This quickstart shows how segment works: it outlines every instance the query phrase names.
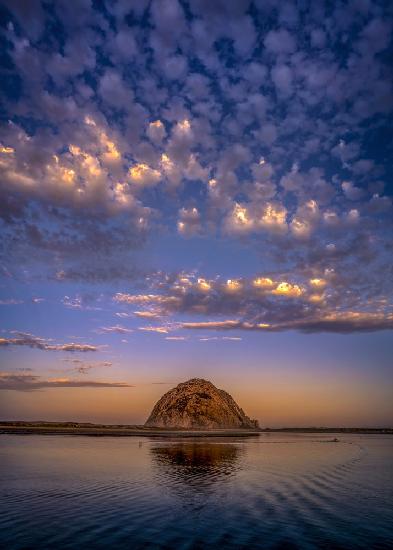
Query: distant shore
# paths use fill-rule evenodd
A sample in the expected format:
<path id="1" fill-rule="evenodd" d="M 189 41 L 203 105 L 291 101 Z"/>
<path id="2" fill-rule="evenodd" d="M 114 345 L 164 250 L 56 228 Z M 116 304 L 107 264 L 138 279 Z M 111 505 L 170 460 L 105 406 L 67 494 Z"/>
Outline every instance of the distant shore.
<path id="1" fill-rule="evenodd" d="M 13 421 L 0 421 L 0 434 L 18 434 L 57 435 L 105 436 L 111 436 L 124 437 L 128 436 L 189 437 L 244 437 L 270 433 L 306 433 L 379 434 L 393 434 L 393 428 L 346 428 L 328 427 L 264 428 L 252 430 L 246 429 L 235 429 L 195 430 L 155 428 L 133 425 L 112 425 L 70 422 L 35 422 Z"/>

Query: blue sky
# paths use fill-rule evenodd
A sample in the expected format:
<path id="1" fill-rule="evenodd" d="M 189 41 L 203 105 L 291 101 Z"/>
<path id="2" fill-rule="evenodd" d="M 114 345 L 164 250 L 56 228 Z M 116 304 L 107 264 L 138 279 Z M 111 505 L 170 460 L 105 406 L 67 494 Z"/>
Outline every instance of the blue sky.
<path id="1" fill-rule="evenodd" d="M 99 2 L 0 1 L 2 64 L 0 147 L 0 220 L 2 237 L 0 264 L 1 365 L 2 417 L 84 419 L 141 422 L 162 390 L 191 376 L 202 376 L 248 400 L 253 413 L 263 423 L 325 422 L 390 424 L 389 391 L 392 387 L 392 114 L 393 102 L 391 70 L 393 11 L 389 2 L 361 0 L 350 3 L 175 0 Z M 84 395 L 89 408 L 56 408 L 57 396 Z M 111 413 L 98 405 L 98 396 L 128 396 L 132 406 L 122 397 Z M 341 391 L 347 408 L 332 405 Z M 310 404 L 297 416 L 298 401 Z M 313 401 L 317 390 L 324 394 L 319 403 Z"/>

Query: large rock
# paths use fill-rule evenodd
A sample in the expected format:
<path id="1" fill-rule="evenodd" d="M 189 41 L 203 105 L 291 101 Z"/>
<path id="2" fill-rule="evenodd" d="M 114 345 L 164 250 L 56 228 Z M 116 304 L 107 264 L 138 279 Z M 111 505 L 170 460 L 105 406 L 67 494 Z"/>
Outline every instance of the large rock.
<path id="1" fill-rule="evenodd" d="M 247 417 L 243 411 L 229 394 L 223 390 L 217 389 L 211 382 L 196 378 L 180 384 L 163 395 L 153 409 L 145 425 L 151 427 L 195 429 L 258 429 L 258 422 Z"/>

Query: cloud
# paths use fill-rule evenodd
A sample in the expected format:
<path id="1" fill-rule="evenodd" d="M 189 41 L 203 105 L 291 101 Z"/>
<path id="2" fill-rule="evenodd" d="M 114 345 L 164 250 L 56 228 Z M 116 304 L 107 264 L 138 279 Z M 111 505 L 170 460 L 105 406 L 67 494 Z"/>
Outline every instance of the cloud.
<path id="1" fill-rule="evenodd" d="M 113 54 L 113 58 L 121 62 L 128 62 L 136 57 L 138 53 L 138 47 L 136 42 L 135 37 L 130 28 L 131 27 L 127 27 L 120 29 L 118 33 L 114 35 L 113 40 L 111 45 L 111 49 Z"/>
<path id="2" fill-rule="evenodd" d="M 274 54 L 289 54 L 294 52 L 296 48 L 296 44 L 294 38 L 286 29 L 281 29 L 276 31 L 269 31 L 266 36 L 264 42 L 266 49 L 270 52 Z"/>
<path id="3" fill-rule="evenodd" d="M 318 203 L 314 200 L 310 200 L 300 206 L 299 206 L 291 222 L 290 226 L 291 230 L 295 237 L 300 239 L 304 239 L 309 238 L 311 234 L 315 229 L 318 222 L 320 218 L 320 213 Z"/>
<path id="4" fill-rule="evenodd" d="M 243 339 L 240 337 L 201 337 L 203 338 L 199 338 L 199 341 L 205 342 L 212 341 L 240 341 Z"/>
<path id="5" fill-rule="evenodd" d="M 213 321 L 191 322 L 185 322 L 180 324 L 181 328 L 190 329 L 201 329 L 222 330 L 230 330 L 244 327 L 242 322 L 234 320 L 225 320 L 223 321 Z"/>
<path id="6" fill-rule="evenodd" d="M 322 49 L 325 46 L 326 42 L 326 33 L 320 28 L 316 28 L 311 30 L 311 42 L 312 46 L 318 49 Z"/>
<path id="7" fill-rule="evenodd" d="M 77 265 L 63 269 L 57 270 L 53 278 L 59 282 L 65 282 L 69 281 L 80 282 L 91 284 L 111 282 L 119 280 L 123 280 L 133 281 L 142 275 L 138 269 L 134 266 L 121 265 L 102 265 L 102 258 L 94 258 L 94 267 L 83 265 Z M 127 262 L 127 258 L 123 259 Z"/>
<path id="8" fill-rule="evenodd" d="M 146 132 L 148 136 L 153 143 L 161 143 L 166 136 L 166 132 L 165 127 L 162 121 L 158 120 L 154 121 L 149 123 L 149 124 Z"/>
<path id="9" fill-rule="evenodd" d="M 170 296 L 151 294 L 143 295 L 145 294 L 135 294 L 135 295 L 124 293 L 118 293 L 114 296 L 113 300 L 120 303 L 133 304 L 168 304 L 172 302 L 177 301 L 177 297 Z"/>
<path id="10" fill-rule="evenodd" d="M 286 232 L 288 227 L 287 222 L 287 211 L 284 206 L 276 202 L 268 201 L 260 204 L 246 203 L 235 203 L 231 211 L 226 217 L 225 224 L 226 231 L 230 233 L 245 233 L 266 231 L 273 234 L 282 234 Z"/>
<path id="11" fill-rule="evenodd" d="M 35 336 L 29 333 L 19 332 L 13 332 L 17 335 L 14 337 L 0 337 L 0 347 L 17 346 L 24 346 L 45 351 L 54 351 L 77 352 L 91 352 L 98 351 L 99 347 L 89 344 L 72 343 L 58 344 L 53 344 L 48 340 Z"/>
<path id="12" fill-rule="evenodd" d="M 0 390 L 28 391 L 41 390 L 51 388 L 125 388 L 134 387 L 134 386 L 124 382 L 95 381 L 93 380 L 80 380 L 65 378 L 58 378 L 46 379 L 40 376 L 22 374 L 0 373 Z"/>
<path id="13" fill-rule="evenodd" d="M 41 349 L 45 349 L 51 351 L 59 351 L 80 352 L 97 351 L 99 347 L 87 344 L 82 344 L 68 343 L 70 344 L 54 345 L 49 345 L 44 348 L 39 348 Z"/>
<path id="14" fill-rule="evenodd" d="M 71 359 L 65 358 L 67 359 L 63 359 L 64 362 L 71 363 L 73 366 L 71 370 L 76 372 L 80 374 L 88 374 L 92 370 L 102 368 L 107 368 L 112 366 L 112 362 L 106 361 L 91 363 L 87 363 L 80 359 Z"/>
<path id="15" fill-rule="evenodd" d="M 284 95 L 282 96 L 288 97 L 292 94 L 293 76 L 291 68 L 289 66 L 282 64 L 276 65 L 272 68 L 271 77 L 274 84 L 278 93 Z"/>
<path id="16" fill-rule="evenodd" d="M 119 73 L 114 70 L 107 69 L 99 81 L 99 94 L 106 103 L 113 108 L 121 109 L 121 108 L 125 109 L 129 108 L 133 101 L 133 93 L 130 87 L 124 82 Z"/>
<path id="17" fill-rule="evenodd" d="M 101 327 L 99 330 L 100 333 L 113 333 L 124 334 L 128 334 L 133 332 L 133 329 L 127 328 L 120 325 L 114 325 L 116 326 L 105 327 Z"/>
<path id="18" fill-rule="evenodd" d="M 334 332 L 341 333 L 364 332 L 370 332 L 382 330 L 393 330 L 393 315 L 391 314 L 350 311 L 346 312 L 333 313 L 313 319 L 301 321 L 297 323 L 295 321 L 287 327 L 307 333 L 318 332 Z"/>
<path id="19" fill-rule="evenodd" d="M 131 167 L 128 174 L 130 181 L 134 184 L 144 186 L 154 185 L 158 183 L 162 177 L 160 172 L 143 163 L 139 163 Z"/>
<path id="20" fill-rule="evenodd" d="M 365 194 L 364 190 L 361 189 L 356 187 L 353 183 L 348 181 L 343 181 L 342 186 L 343 191 L 348 199 L 352 201 L 356 201 L 361 199 Z"/>
<path id="21" fill-rule="evenodd" d="M 61 301 L 66 308 L 78 310 L 94 311 L 98 311 L 102 308 L 96 306 L 90 305 L 89 301 L 92 302 L 92 297 L 87 295 L 83 296 L 77 295 L 74 297 L 66 296 L 65 295 Z"/>
<path id="22" fill-rule="evenodd" d="M 273 295 L 282 296 L 288 296 L 297 297 L 302 296 L 303 292 L 302 288 L 298 285 L 285 282 L 280 282 L 275 289 L 271 291 Z"/>
<path id="23" fill-rule="evenodd" d="M 117 312 L 114 314 L 118 317 L 123 318 L 127 318 L 132 317 L 132 314 L 124 312 Z"/>
<path id="24" fill-rule="evenodd" d="M 157 312 L 151 311 L 135 311 L 133 312 L 136 317 L 150 319 L 159 317 L 159 315 Z M 116 314 L 123 317 L 124 316 L 130 316 L 126 313 L 122 314 L 124 315 Z"/>
<path id="25" fill-rule="evenodd" d="M 188 236 L 198 234 L 201 230 L 201 222 L 200 215 L 197 208 L 193 207 L 188 209 L 182 208 L 179 213 L 179 220 L 177 224 L 178 232 L 183 235 Z"/>
<path id="26" fill-rule="evenodd" d="M 147 326 L 143 327 L 138 327 L 138 330 L 143 331 L 150 332 L 154 332 L 162 334 L 165 334 L 169 332 L 169 328 L 168 327 L 156 326 Z"/>
<path id="27" fill-rule="evenodd" d="M 233 320 L 198 322 L 185 322 L 180 324 L 179 327 L 184 329 L 199 330 L 240 330 L 251 331 L 280 332 L 290 330 L 294 330 L 306 333 L 312 333 L 327 332 L 344 334 L 358 332 L 372 332 L 382 330 L 393 330 L 393 315 L 378 314 L 363 312 L 344 312 L 342 313 L 333 313 L 307 319 L 295 320 L 280 324 L 254 323 Z"/>
<path id="28" fill-rule="evenodd" d="M 165 75 L 168 79 L 177 81 L 175 80 L 183 79 L 187 72 L 188 67 L 187 60 L 184 56 L 178 55 L 167 57 L 162 68 Z"/>

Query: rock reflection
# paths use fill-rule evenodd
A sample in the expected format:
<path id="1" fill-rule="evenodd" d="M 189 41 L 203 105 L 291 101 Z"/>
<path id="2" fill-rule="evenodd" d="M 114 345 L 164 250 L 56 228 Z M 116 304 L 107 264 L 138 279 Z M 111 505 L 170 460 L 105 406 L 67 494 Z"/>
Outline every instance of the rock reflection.
<path id="1" fill-rule="evenodd" d="M 180 442 L 179 441 L 152 446 L 150 450 L 153 462 L 161 483 L 177 486 L 181 485 L 199 492 L 208 492 L 217 483 L 232 476 L 240 467 L 240 458 L 243 452 L 243 445 L 233 442 L 194 442 Z"/>

